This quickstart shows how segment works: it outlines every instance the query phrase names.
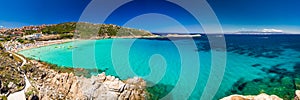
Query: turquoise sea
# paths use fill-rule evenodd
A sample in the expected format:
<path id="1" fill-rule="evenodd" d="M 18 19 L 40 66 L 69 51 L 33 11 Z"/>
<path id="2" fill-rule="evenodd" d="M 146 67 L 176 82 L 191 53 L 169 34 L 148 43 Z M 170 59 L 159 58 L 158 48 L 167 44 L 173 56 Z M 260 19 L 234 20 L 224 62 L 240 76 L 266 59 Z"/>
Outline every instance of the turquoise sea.
<path id="1" fill-rule="evenodd" d="M 153 97 L 167 99 L 187 99 L 194 100 L 203 99 L 201 100 L 218 99 L 233 94 L 256 95 L 262 93 L 275 94 L 285 99 L 290 99 L 294 97 L 294 91 L 300 88 L 300 35 L 227 35 L 223 36 L 219 35 L 211 35 L 211 37 L 218 38 L 225 38 L 226 44 L 226 48 L 222 47 L 213 47 L 209 44 L 219 39 L 210 40 L 206 35 L 196 38 L 177 38 L 129 39 L 110 39 L 83 41 L 78 41 L 36 48 L 19 52 L 25 56 L 61 66 L 91 69 L 99 69 L 90 73 L 95 74 L 105 71 L 109 75 L 113 75 L 125 79 L 136 76 L 144 78 L 149 86 L 147 90 L 155 95 Z M 226 54 L 226 56 L 221 55 Z"/>

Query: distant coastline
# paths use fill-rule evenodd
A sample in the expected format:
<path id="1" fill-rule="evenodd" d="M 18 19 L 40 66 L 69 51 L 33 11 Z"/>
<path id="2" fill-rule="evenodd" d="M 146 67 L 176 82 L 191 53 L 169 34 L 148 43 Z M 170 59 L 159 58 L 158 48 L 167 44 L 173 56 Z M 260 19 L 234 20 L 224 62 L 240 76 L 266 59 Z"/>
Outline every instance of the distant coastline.
<path id="1" fill-rule="evenodd" d="M 83 39 L 58 39 L 60 40 L 55 40 L 41 41 L 37 41 L 34 43 L 25 44 L 19 43 L 15 41 L 13 42 L 9 42 L 13 44 L 10 44 L 7 42 L 2 43 L 7 50 L 9 51 L 18 52 L 24 50 L 25 50 L 42 47 L 52 45 L 64 43 L 71 42 L 78 40 L 85 40 Z M 175 35 L 170 34 L 172 35 L 168 34 L 170 35 L 162 35 L 144 36 L 119 36 L 101 37 L 97 37 L 89 39 L 85 39 L 88 40 L 94 40 L 111 39 L 145 39 L 166 38 L 191 38 L 200 37 L 207 34 L 201 34 L 183 35 L 173 34 Z M 219 38 L 219 35 L 225 35 L 223 36 L 230 35 L 238 35 L 236 36 L 243 35 L 255 35 L 259 36 L 272 35 L 300 35 L 298 34 L 208 34 L 210 35 L 218 36 Z M 14 48 L 12 49 L 7 49 L 9 48 Z"/>

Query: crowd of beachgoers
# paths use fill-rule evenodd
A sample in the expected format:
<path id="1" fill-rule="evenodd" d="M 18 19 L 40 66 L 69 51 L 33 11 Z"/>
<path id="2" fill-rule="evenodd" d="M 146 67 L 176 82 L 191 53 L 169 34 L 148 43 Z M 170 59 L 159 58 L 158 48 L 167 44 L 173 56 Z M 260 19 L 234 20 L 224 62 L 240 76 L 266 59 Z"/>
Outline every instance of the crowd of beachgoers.
<path id="1" fill-rule="evenodd" d="M 72 39 L 66 39 L 62 40 L 58 40 L 44 41 L 36 41 L 32 43 L 28 43 L 24 44 L 17 41 L 9 41 L 2 43 L 2 44 L 6 51 L 10 51 L 17 52 L 22 50 L 26 50 L 28 49 L 40 47 L 50 45 L 62 43 L 73 41 Z"/>

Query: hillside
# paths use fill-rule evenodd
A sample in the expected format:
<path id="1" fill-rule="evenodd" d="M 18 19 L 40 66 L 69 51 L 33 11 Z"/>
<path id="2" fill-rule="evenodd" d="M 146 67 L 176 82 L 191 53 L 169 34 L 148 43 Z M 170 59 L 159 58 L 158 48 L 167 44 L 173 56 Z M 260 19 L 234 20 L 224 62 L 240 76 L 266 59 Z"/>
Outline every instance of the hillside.
<path id="1" fill-rule="evenodd" d="M 20 59 L 17 59 L 17 57 L 15 57 L 8 53 L 3 51 L 1 45 L 0 46 L 0 99 L 6 98 L 6 97 L 9 93 L 13 93 L 19 91 L 23 89 L 25 85 L 25 82 L 23 74 L 21 73 L 20 72 L 18 67 L 21 61 Z"/>
<path id="2" fill-rule="evenodd" d="M 72 22 L 68 22 L 66 23 L 57 24 L 53 25 L 49 25 L 41 29 L 41 32 L 44 34 L 58 34 L 71 33 L 75 33 L 75 32 L 83 36 L 90 36 L 91 34 L 96 35 L 100 37 L 109 36 L 149 36 L 153 35 L 151 33 L 147 31 L 134 29 L 130 28 L 127 28 L 111 24 L 97 24 L 78 22 L 80 23 Z"/>

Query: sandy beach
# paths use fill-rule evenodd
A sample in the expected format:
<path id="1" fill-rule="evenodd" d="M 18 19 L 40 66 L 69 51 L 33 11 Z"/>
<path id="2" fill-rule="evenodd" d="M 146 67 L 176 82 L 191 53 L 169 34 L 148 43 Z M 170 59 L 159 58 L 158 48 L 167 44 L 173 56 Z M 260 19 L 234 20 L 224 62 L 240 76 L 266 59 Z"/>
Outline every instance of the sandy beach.
<path id="1" fill-rule="evenodd" d="M 24 50 L 46 46 L 57 44 L 65 43 L 67 42 L 71 42 L 77 40 L 81 40 L 79 39 L 64 39 L 60 40 L 56 40 L 42 41 L 37 41 L 33 43 L 23 44 L 19 42 L 15 41 L 10 41 L 3 43 L 3 45 L 6 51 L 18 52 Z M 199 37 L 202 35 L 172 35 L 162 36 L 154 35 L 152 36 L 119 36 L 103 37 L 98 37 L 91 39 L 93 40 L 110 39 L 126 39 L 143 38 L 173 38 L 190 37 Z"/>
<path id="2" fill-rule="evenodd" d="M 42 41 L 37 41 L 33 43 L 22 44 L 22 43 L 15 41 L 8 41 L 2 44 L 4 47 L 6 51 L 18 52 L 24 50 L 46 46 L 57 44 L 65 43 L 67 42 L 71 42 L 77 40 L 81 40 L 79 39 L 64 39 L 60 40 L 56 40 Z M 159 36 L 115 36 L 111 37 L 98 37 L 94 39 L 98 40 L 105 39 L 124 38 L 122 39 L 129 38 L 127 39 L 134 38 L 156 38 Z"/>
<path id="3" fill-rule="evenodd" d="M 24 44 L 14 41 L 10 41 L 3 43 L 4 48 L 8 51 L 17 52 L 24 50 L 32 49 L 33 48 L 37 48 L 39 47 L 52 45 L 57 44 L 63 43 L 70 42 L 74 41 L 74 39 L 64 39 L 62 40 L 57 40 L 41 41 L 37 41 L 33 43 Z"/>

